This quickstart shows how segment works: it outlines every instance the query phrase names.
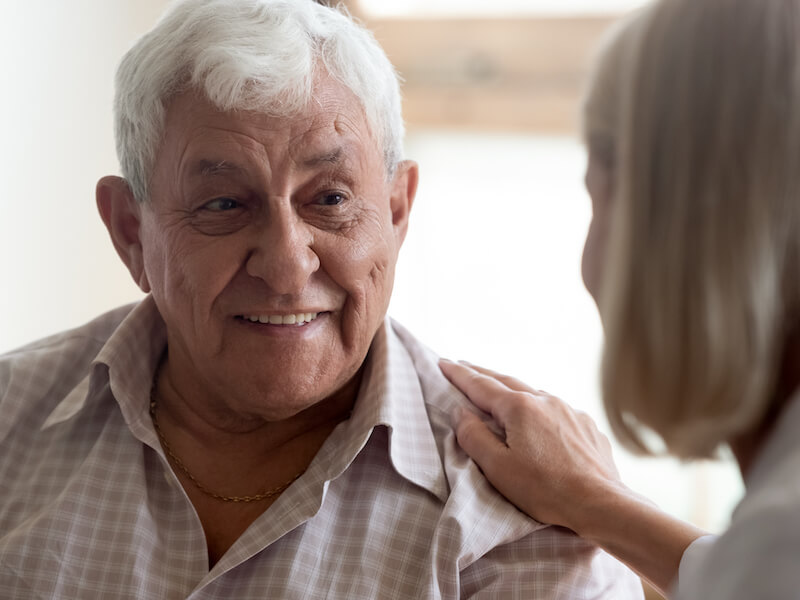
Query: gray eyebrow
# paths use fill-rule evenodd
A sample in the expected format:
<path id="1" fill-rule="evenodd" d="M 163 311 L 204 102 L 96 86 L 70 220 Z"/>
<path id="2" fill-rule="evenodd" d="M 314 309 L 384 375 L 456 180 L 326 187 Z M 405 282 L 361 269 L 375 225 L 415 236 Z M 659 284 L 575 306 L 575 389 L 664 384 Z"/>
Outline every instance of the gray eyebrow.
<path id="1" fill-rule="evenodd" d="M 190 171 L 191 175 L 209 177 L 244 173 L 245 169 L 234 163 L 224 160 L 216 161 L 205 159 L 201 159 L 194 164 Z M 338 165 L 342 163 L 344 150 L 342 146 L 331 149 L 309 157 L 302 162 L 302 166 L 307 169 L 315 168 L 323 164 L 329 164 Z"/>
<path id="2" fill-rule="evenodd" d="M 195 174 L 205 176 L 212 176 L 221 175 L 229 173 L 238 173 L 243 171 L 243 169 L 237 165 L 224 160 L 220 161 L 212 161 L 203 159 L 199 161 L 191 171 Z"/>
<path id="3" fill-rule="evenodd" d="M 327 151 L 317 155 L 315 155 L 303 161 L 303 166 L 306 168 L 313 168 L 325 163 L 335 164 L 339 163 L 343 153 L 342 147 L 338 147 L 330 151 Z"/>

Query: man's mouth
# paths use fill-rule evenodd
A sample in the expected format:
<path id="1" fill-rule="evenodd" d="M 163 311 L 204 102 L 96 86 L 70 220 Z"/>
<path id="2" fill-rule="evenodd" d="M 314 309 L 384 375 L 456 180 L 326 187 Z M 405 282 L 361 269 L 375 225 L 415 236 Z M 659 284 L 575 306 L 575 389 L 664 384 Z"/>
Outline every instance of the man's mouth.
<path id="1" fill-rule="evenodd" d="M 277 325 L 291 325 L 302 326 L 316 319 L 319 313 L 315 312 L 309 313 L 302 313 L 279 315 L 239 315 L 235 318 L 248 321 L 255 323 Z"/>

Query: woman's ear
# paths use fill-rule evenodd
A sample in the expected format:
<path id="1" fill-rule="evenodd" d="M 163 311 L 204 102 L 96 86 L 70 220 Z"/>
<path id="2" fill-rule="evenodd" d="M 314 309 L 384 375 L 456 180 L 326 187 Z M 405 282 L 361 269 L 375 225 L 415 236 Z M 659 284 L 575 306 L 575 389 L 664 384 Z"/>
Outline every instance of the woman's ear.
<path id="1" fill-rule="evenodd" d="M 135 282 L 143 292 L 148 293 L 150 289 L 144 267 L 142 245 L 139 235 L 142 206 L 135 198 L 126 180 L 116 176 L 107 176 L 100 179 L 96 187 L 96 199 L 98 210 L 118 254 L 128 269 Z"/>

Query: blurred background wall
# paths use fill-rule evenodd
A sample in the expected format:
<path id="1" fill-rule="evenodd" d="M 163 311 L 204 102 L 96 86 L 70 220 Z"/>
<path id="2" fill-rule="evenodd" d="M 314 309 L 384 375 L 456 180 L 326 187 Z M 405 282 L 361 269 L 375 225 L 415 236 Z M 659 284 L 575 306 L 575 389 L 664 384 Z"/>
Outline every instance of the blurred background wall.
<path id="1" fill-rule="evenodd" d="M 154 23 L 166 3 L 161 0 L 43 0 L 39 2 L 6 2 L 0 25 L 0 57 L 3 79 L 0 108 L 3 135 L 0 144 L 0 174 L 4 189 L 0 207 L 0 352 L 47 334 L 85 322 L 102 311 L 140 296 L 113 250 L 94 206 L 94 185 L 100 176 L 119 172 L 113 142 L 111 109 L 114 71 L 121 56 L 131 43 Z"/>
<path id="2" fill-rule="evenodd" d="M 423 1 L 353 0 L 348 8 L 372 28 L 404 78 L 405 113 L 408 124 L 406 155 L 420 162 L 421 182 L 408 239 L 400 260 L 391 313 L 442 355 L 467 359 L 513 374 L 586 410 L 607 430 L 598 395 L 597 370 L 602 335 L 594 306 L 581 284 L 579 263 L 591 206 L 581 184 L 586 159 L 577 133 L 578 100 L 591 49 L 607 24 L 642 0 L 427 0 Z M 3 127 L 0 167 L 5 192 L 0 203 L 0 352 L 85 321 L 110 308 L 141 297 L 114 252 L 94 208 L 94 184 L 101 175 L 119 172 L 112 140 L 111 106 L 115 66 L 128 46 L 154 23 L 166 3 L 162 0 L 45 0 L 35 3 L 9 3 L 0 26 L 0 55 L 4 77 L 0 108 Z M 624 480 L 674 514 L 716 531 L 724 526 L 742 488 L 730 461 L 685 466 L 666 459 L 639 460 L 618 449 L 616 454 Z"/>

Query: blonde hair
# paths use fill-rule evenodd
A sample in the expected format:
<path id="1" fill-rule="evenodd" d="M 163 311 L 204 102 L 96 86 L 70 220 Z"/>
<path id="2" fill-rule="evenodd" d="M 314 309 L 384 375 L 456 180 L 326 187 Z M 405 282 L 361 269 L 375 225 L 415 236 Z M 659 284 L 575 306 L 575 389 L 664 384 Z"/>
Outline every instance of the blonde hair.
<path id="1" fill-rule="evenodd" d="M 627 17 L 618 21 L 605 32 L 597 48 L 582 101 L 581 119 L 583 137 L 588 147 L 595 157 L 601 160 L 604 166 L 610 169 L 615 165 L 616 145 L 621 115 L 620 107 L 622 91 L 627 85 L 626 79 L 630 77 L 632 63 L 635 53 L 635 43 L 642 30 L 646 13 L 640 10 L 633 12 Z"/>
<path id="2" fill-rule="evenodd" d="M 603 398 L 614 433 L 631 449 L 649 451 L 642 434 L 647 427 L 662 437 L 669 452 L 685 458 L 711 456 L 719 445 L 757 427 L 772 407 L 781 359 L 800 304 L 800 41 L 800 4 L 793 0 L 663 0 L 650 8 L 635 46 L 636 56 L 619 105 L 615 194 L 600 305 L 606 338 L 603 366 Z"/>

